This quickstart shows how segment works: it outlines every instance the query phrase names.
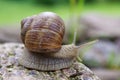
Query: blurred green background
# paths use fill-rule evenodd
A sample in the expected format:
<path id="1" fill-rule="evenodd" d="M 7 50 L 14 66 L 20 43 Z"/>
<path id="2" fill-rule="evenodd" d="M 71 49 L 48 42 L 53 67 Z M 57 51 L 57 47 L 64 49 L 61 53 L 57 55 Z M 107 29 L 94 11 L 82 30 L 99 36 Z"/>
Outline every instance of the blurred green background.
<path id="1" fill-rule="evenodd" d="M 30 16 L 34 14 L 37 14 L 43 11 L 52 11 L 56 13 L 62 17 L 64 19 L 69 18 L 70 13 L 72 13 L 71 10 L 71 5 L 70 0 L 0 0 L 0 25 L 13 24 L 18 24 L 21 20 L 22 19 L 28 16 Z M 111 15 L 119 15 L 120 13 L 120 0 L 80 0 L 76 0 L 76 2 L 78 6 L 79 7 L 75 7 L 76 10 L 78 11 L 82 11 L 82 13 L 89 11 L 97 11 L 103 13 L 105 13 Z M 84 2 L 83 3 L 83 7 L 81 9 L 81 3 L 79 4 L 80 1 Z M 79 6 L 80 5 L 80 8 Z"/>

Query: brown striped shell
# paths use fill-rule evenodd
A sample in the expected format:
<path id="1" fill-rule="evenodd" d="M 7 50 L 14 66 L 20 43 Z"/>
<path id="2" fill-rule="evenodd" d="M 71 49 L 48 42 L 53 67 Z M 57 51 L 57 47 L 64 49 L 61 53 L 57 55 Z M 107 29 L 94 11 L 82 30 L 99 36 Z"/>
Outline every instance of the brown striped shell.
<path id="1" fill-rule="evenodd" d="M 65 26 L 63 20 L 58 16 L 54 13 L 50 12 L 44 12 L 38 15 L 35 15 L 31 17 L 28 17 L 22 20 L 21 23 L 21 37 L 23 42 L 28 50 L 33 52 L 44 53 L 50 53 L 59 51 L 61 48 L 61 46 L 65 30 Z"/>

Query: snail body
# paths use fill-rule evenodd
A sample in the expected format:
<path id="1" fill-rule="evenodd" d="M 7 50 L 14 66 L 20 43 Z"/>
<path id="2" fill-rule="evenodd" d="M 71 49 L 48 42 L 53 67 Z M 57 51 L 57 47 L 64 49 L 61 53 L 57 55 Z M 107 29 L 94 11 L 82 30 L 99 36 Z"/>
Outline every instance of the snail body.
<path id="1" fill-rule="evenodd" d="M 18 60 L 20 64 L 28 68 L 29 68 L 46 71 L 57 70 L 70 67 L 74 61 L 75 61 L 78 54 L 78 50 L 83 46 L 88 45 L 95 42 L 96 41 L 92 42 L 78 46 L 75 45 L 75 42 L 76 34 L 74 35 L 74 39 L 72 44 L 66 45 L 61 45 L 62 43 L 63 38 L 65 30 L 64 23 L 62 19 L 54 13 L 50 12 L 44 12 L 38 15 L 35 15 L 31 17 L 28 17 L 22 20 L 21 23 L 21 38 L 23 42 L 25 45 L 24 52 L 20 57 Z"/>
<path id="2" fill-rule="evenodd" d="M 75 53 L 77 53 L 77 49 L 73 49 L 73 48 L 75 46 L 71 45 L 66 46 L 68 45 L 63 45 L 61 49 L 57 52 L 55 53 L 51 53 L 50 55 L 46 54 L 40 54 L 31 52 L 26 49 L 24 50 L 25 54 L 23 54 L 21 60 L 20 58 L 20 63 L 26 67 L 34 69 L 46 71 L 57 70 L 70 67 L 75 59 L 76 57 L 74 56 L 78 55 Z"/>

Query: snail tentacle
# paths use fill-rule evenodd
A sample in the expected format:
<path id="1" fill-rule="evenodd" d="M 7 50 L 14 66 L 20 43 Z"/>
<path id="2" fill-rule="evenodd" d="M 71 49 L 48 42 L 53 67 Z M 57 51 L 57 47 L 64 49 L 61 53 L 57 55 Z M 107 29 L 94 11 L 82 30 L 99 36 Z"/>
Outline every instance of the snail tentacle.
<path id="1" fill-rule="evenodd" d="M 98 42 L 98 40 L 95 40 L 88 42 L 84 44 L 77 46 L 75 47 L 78 49 L 91 45 L 97 42 Z"/>

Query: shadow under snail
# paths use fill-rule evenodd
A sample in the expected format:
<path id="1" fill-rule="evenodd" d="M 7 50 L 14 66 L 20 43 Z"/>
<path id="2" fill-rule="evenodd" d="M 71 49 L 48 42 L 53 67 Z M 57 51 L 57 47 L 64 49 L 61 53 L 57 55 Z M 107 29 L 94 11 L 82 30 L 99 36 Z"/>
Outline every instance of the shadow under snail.
<path id="1" fill-rule="evenodd" d="M 65 31 L 65 26 L 63 20 L 58 16 L 55 13 L 51 12 L 44 12 L 30 17 L 28 17 L 26 18 L 21 21 L 21 37 L 22 41 L 24 44 L 25 45 L 24 52 L 20 57 L 18 60 L 20 64 L 28 68 L 36 69 L 39 70 L 48 71 L 57 70 L 70 67 L 75 60 L 78 55 L 78 50 L 83 46 L 87 45 L 92 44 L 97 41 L 93 41 L 79 46 L 77 46 L 75 44 L 76 33 L 74 36 L 74 39 L 72 44 L 66 45 L 61 45 L 62 43 L 63 38 Z"/>

